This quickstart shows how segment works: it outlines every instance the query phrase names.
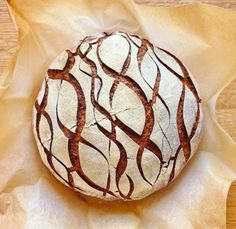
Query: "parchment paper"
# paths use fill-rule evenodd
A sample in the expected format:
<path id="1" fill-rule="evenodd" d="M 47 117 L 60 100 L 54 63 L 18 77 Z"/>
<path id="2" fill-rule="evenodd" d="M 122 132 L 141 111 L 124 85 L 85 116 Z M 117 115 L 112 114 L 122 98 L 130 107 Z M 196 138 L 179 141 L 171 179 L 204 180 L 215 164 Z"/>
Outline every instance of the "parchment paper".
<path id="1" fill-rule="evenodd" d="M 145 229 L 216 228 L 225 228 L 226 199 L 228 190 L 231 183 L 236 177 L 236 144 L 223 130 L 216 121 L 215 110 L 216 99 L 220 92 L 236 75 L 236 13 L 212 6 L 197 4 L 173 8 L 161 8 L 141 5 L 137 5 L 130 0 L 119 0 L 115 1 L 103 0 L 98 1 L 58 0 L 16 0 L 9 2 L 10 8 L 19 30 L 19 50 L 10 68 L 8 76 L 1 76 L 0 101 L 0 228 L 42 228 L 117 229 Z M 98 31 L 114 31 L 116 30 L 139 34 L 149 39 L 155 44 L 176 54 L 190 70 L 198 82 L 203 103 L 205 121 L 204 136 L 199 150 L 181 174 L 166 188 L 140 201 L 126 203 L 118 202 L 107 202 L 83 196 L 70 190 L 55 179 L 41 162 L 32 133 L 32 107 L 48 66 L 54 57 L 83 37 Z"/>

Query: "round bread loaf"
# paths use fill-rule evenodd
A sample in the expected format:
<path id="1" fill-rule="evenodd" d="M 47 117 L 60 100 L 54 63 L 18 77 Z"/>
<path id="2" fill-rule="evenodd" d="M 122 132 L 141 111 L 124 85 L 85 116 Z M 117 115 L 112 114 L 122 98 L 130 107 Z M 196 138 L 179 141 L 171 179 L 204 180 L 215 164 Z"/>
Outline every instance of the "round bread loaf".
<path id="1" fill-rule="evenodd" d="M 72 48 L 65 51 L 55 59 L 49 68 L 35 104 L 33 115 L 33 125 L 35 137 L 41 157 L 44 163 L 57 178 L 71 188 L 84 194 L 108 200 L 120 199 L 125 200 L 134 200 L 142 198 L 165 186 L 176 177 L 195 152 L 200 142 L 202 123 L 202 113 L 200 105 L 200 99 L 189 72 L 179 59 L 166 50 L 156 47 L 147 40 L 135 35 L 119 32 L 101 34 L 86 37 Z"/>

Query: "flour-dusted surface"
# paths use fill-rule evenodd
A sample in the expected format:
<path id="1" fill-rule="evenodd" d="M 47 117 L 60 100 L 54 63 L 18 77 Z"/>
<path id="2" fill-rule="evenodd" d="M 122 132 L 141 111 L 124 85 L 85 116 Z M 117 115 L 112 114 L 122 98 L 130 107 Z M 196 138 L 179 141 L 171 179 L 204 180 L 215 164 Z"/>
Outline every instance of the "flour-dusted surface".
<path id="1" fill-rule="evenodd" d="M 101 198 L 130 200 L 142 198 L 155 191 L 167 185 L 181 170 L 197 149 L 200 140 L 202 124 L 202 115 L 200 107 L 200 99 L 188 72 L 182 63 L 172 54 L 167 51 L 152 45 L 149 41 L 138 36 L 119 32 L 105 33 L 85 38 L 71 49 L 64 52 L 54 60 L 50 67 L 35 104 L 34 115 L 34 123 L 35 135 L 41 156 L 44 162 L 55 175 L 59 179 L 70 187 L 83 193 Z"/>

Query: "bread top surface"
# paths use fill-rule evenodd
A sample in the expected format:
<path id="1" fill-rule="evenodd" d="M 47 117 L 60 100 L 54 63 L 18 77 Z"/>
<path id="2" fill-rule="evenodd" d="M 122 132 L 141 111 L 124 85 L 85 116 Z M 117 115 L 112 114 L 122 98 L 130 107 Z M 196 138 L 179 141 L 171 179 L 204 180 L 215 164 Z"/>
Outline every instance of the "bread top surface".
<path id="1" fill-rule="evenodd" d="M 58 179 L 75 190 L 88 195 L 110 200 L 120 199 L 125 200 L 131 200 L 140 199 L 164 187 L 175 178 L 195 152 L 200 142 L 203 117 L 200 104 L 200 99 L 189 72 L 179 59 L 169 52 L 155 46 L 147 40 L 138 36 L 120 32 L 112 32 L 86 37 L 72 48 L 65 51 L 56 58 L 50 66 L 36 101 L 33 113 L 34 131 L 40 154 L 44 163 Z"/>

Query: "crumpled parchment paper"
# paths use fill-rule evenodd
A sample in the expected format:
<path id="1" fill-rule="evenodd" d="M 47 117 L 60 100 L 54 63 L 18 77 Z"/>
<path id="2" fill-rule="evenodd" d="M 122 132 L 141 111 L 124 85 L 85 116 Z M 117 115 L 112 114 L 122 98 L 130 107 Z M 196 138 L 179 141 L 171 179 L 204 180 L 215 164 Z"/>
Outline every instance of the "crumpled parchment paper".
<path id="1" fill-rule="evenodd" d="M 19 30 L 19 50 L 9 69 L 9 74 L 0 76 L 0 228 L 27 228 L 31 229 L 42 228 L 113 229 L 146 229 L 215 228 L 225 228 L 226 199 L 228 190 L 232 181 L 236 179 L 236 144 L 225 132 L 216 121 L 215 110 L 215 103 L 220 92 L 236 75 L 236 13 L 212 6 L 197 4 L 173 8 L 160 8 L 152 6 L 137 5 L 132 0 L 101 0 L 97 1 L 75 0 L 11 0 L 9 4 L 9 8 Z M 203 139 L 199 150 L 179 176 L 166 188 L 140 201 L 124 203 L 120 202 L 106 202 L 93 198 L 86 197 L 74 192 L 57 181 L 42 163 L 32 134 L 32 107 L 48 66 L 56 55 L 73 44 L 86 35 L 102 31 L 116 31 L 116 30 L 139 34 L 149 39 L 155 44 L 176 54 L 190 70 L 197 80 L 203 103 L 205 123 Z"/>

